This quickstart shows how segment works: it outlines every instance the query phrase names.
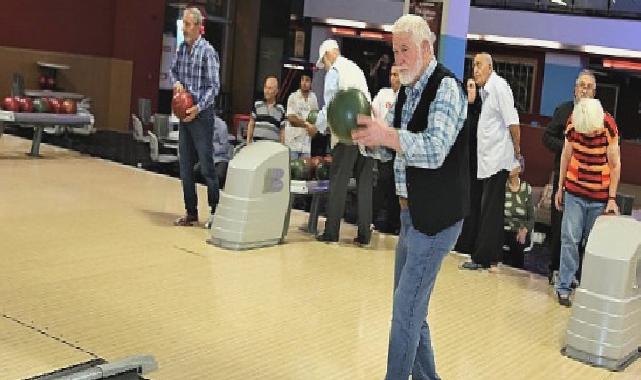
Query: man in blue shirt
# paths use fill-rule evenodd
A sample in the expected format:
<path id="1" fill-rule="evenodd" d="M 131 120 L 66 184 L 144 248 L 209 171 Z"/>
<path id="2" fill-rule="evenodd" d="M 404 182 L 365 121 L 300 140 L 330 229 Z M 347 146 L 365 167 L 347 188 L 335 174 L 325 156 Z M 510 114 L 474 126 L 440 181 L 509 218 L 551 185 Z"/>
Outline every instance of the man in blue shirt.
<path id="1" fill-rule="evenodd" d="M 217 52 L 205 39 L 200 36 L 200 30 L 203 20 L 201 13 L 197 8 L 188 8 L 184 11 L 183 20 L 184 41 L 179 47 L 171 71 L 172 79 L 174 83 L 174 93 L 180 91 L 188 91 L 194 99 L 194 105 L 186 111 L 187 115 L 180 123 L 179 136 L 180 172 L 186 211 L 186 215 L 176 220 L 173 224 L 181 226 L 190 226 L 198 223 L 197 198 L 194 176 L 192 170 L 197 158 L 200 163 L 201 172 L 206 181 L 208 192 L 208 202 L 212 212 L 204 228 L 210 228 L 212 220 L 219 198 L 219 186 L 213 163 L 212 141 L 214 130 L 214 101 L 219 89 L 219 60 Z"/>
<path id="2" fill-rule="evenodd" d="M 462 86 L 450 71 L 436 61 L 433 55 L 433 35 L 424 19 L 415 15 L 404 15 L 396 21 L 392 29 L 395 61 L 403 87 L 399 90 L 396 105 L 388 112 L 387 121 L 359 115 L 359 124 L 366 126 L 351 133 L 356 142 L 371 147 L 386 147 L 396 150 L 394 162 L 396 189 L 401 209 L 401 228 L 396 249 L 392 322 L 390 334 L 386 380 L 407 380 L 411 374 L 413 380 L 440 379 L 436 371 L 429 329 L 426 318 L 430 298 L 443 258 L 454 246 L 469 208 L 469 153 L 468 130 L 464 123 L 467 111 L 467 103 Z"/>
<path id="3" fill-rule="evenodd" d="M 213 140 L 213 157 L 217 178 L 221 189 L 223 189 L 226 181 L 226 177 L 230 153 L 230 147 L 227 123 L 217 116 L 215 118 Z"/>

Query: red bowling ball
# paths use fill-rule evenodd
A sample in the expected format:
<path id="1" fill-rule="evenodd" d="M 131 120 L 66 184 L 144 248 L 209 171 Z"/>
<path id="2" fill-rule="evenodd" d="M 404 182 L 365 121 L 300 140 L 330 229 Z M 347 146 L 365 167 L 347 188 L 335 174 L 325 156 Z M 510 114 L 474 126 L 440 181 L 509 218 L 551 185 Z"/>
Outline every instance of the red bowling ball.
<path id="1" fill-rule="evenodd" d="M 60 99 L 54 98 L 48 98 L 49 106 L 49 112 L 54 113 L 61 113 L 62 111 L 62 102 Z"/>
<path id="2" fill-rule="evenodd" d="M 77 113 L 77 106 L 75 101 L 70 99 L 66 99 L 62 102 L 61 107 L 62 113 L 69 114 L 73 114 Z"/>
<path id="3" fill-rule="evenodd" d="M 20 109 L 18 99 L 14 97 L 8 96 L 9 97 L 5 97 L 2 101 L 2 109 L 8 111 L 15 112 L 19 112 Z"/>
<path id="4" fill-rule="evenodd" d="M 47 89 L 48 84 L 47 83 L 47 77 L 43 74 L 42 73 L 39 77 L 39 85 L 42 90 Z"/>
<path id="5" fill-rule="evenodd" d="M 33 101 L 29 98 L 27 97 L 23 97 L 19 99 L 19 106 L 20 112 L 27 113 L 32 113 L 34 109 L 33 105 Z"/>
<path id="6" fill-rule="evenodd" d="M 174 94 L 172 101 L 172 109 L 175 115 L 181 120 L 186 119 L 187 115 L 186 111 L 193 106 L 193 99 L 191 95 L 186 91 L 182 91 Z"/>

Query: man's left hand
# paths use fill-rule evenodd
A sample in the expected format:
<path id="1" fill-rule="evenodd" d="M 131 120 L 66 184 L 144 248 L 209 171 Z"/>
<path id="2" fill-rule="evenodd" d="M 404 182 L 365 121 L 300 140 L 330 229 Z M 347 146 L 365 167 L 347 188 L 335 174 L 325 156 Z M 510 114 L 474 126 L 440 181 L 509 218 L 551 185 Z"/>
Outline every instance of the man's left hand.
<path id="1" fill-rule="evenodd" d="M 522 244 L 526 244 L 525 243 L 527 236 L 528 229 L 525 227 L 520 227 L 517 234 L 517 241 Z"/>
<path id="2" fill-rule="evenodd" d="M 189 122 L 193 121 L 198 114 L 199 112 L 198 107 L 195 105 L 186 110 L 186 112 L 187 116 L 181 121 L 185 122 Z"/>
<path id="3" fill-rule="evenodd" d="M 615 200 L 611 199 L 607 201 L 607 203 L 606 207 L 604 211 L 604 214 L 608 215 L 619 215 L 619 209 L 617 204 Z"/>
<path id="4" fill-rule="evenodd" d="M 317 128 L 312 124 L 308 122 L 305 122 L 304 125 L 305 125 L 305 129 L 308 135 L 311 137 L 315 136 L 317 132 Z"/>
<path id="5" fill-rule="evenodd" d="M 369 147 L 384 146 L 389 147 L 396 150 L 400 150 L 400 142 L 397 134 L 394 129 L 389 127 L 384 121 L 364 115 L 358 115 L 357 122 L 358 125 L 363 126 L 351 131 L 353 142 Z"/>

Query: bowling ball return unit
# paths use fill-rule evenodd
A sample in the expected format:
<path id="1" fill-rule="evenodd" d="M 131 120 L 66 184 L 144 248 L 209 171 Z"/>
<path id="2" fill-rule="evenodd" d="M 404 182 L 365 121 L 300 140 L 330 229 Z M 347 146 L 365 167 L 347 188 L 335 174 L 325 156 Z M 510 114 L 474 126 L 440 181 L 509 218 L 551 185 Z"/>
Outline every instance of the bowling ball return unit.
<path id="1" fill-rule="evenodd" d="M 112 362 L 108 362 L 103 359 L 96 359 L 74 365 L 51 372 L 47 374 L 39 375 L 26 380 L 97 380 L 101 379 L 120 380 L 135 380 L 144 379 L 141 375 L 156 370 L 158 366 L 153 356 L 143 355 L 138 356 L 133 356 Z"/>
<path id="2" fill-rule="evenodd" d="M 40 157 L 39 150 L 40 144 L 42 140 L 42 134 L 45 127 L 57 125 L 64 125 L 77 128 L 94 124 L 94 116 L 90 114 L 61 114 L 39 113 L 16 113 L 9 111 L 0 111 L 0 136 L 5 124 L 17 125 L 21 127 L 30 127 L 34 128 L 34 132 L 31 149 L 28 155 L 35 157 Z"/>
<path id="3" fill-rule="evenodd" d="M 224 189 L 220 193 L 220 200 L 215 212 L 211 229 L 211 236 L 208 243 L 230 250 L 246 250 L 279 244 L 284 242 L 289 223 L 290 209 L 290 187 L 289 150 L 285 145 L 271 141 L 257 141 L 240 149 L 229 162 L 227 177 Z"/>
<path id="4" fill-rule="evenodd" d="M 588 238 L 583 261 L 581 284 L 576 292 L 566 333 L 565 346 L 561 351 L 564 355 L 593 366 L 605 368 L 612 371 L 621 371 L 641 356 L 641 222 L 627 216 L 599 216 Z"/>

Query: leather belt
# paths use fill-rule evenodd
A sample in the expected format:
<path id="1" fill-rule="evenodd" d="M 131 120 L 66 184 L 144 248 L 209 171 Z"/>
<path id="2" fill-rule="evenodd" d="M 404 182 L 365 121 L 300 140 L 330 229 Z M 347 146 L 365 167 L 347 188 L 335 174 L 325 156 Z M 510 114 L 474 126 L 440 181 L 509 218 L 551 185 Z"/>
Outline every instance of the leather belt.
<path id="1" fill-rule="evenodd" d="M 399 204 L 401 209 L 407 209 L 408 207 L 408 202 L 407 198 L 401 197 L 399 197 Z"/>

